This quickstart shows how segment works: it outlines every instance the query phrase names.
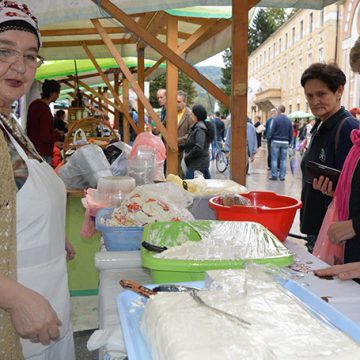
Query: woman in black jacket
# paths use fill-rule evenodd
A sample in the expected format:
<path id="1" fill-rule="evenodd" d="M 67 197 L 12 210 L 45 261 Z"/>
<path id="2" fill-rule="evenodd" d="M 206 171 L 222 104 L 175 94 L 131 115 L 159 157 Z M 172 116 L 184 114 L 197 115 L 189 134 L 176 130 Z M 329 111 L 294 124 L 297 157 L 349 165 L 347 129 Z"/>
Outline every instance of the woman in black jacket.
<path id="1" fill-rule="evenodd" d="M 202 105 L 193 105 L 191 117 L 195 123 L 191 128 L 185 146 L 185 158 L 184 158 L 187 169 L 185 179 L 194 179 L 194 171 L 200 171 L 206 180 L 211 178 L 209 170 L 210 159 L 209 152 L 209 147 L 215 136 L 215 130 L 212 123 L 208 121 L 204 121 L 207 119 L 207 113 L 205 109 Z"/>

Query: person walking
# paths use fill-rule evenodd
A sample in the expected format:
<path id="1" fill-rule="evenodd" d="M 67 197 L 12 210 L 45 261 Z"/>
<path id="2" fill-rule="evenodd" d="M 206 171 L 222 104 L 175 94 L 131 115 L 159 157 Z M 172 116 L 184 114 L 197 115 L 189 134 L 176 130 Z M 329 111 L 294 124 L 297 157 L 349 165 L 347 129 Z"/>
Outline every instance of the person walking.
<path id="1" fill-rule="evenodd" d="M 191 114 L 194 124 L 191 128 L 185 146 L 185 156 L 184 158 L 187 169 L 185 179 L 193 179 L 195 171 L 200 171 L 206 180 L 211 178 L 209 170 L 210 159 L 209 152 L 209 147 L 215 136 L 215 130 L 213 124 L 209 121 L 207 121 L 207 113 L 205 109 L 202 105 L 194 105 L 192 108 L 192 114 Z"/>
<path id="2" fill-rule="evenodd" d="M 177 108 L 178 112 L 177 116 L 178 132 L 178 177 L 184 178 L 183 170 L 181 164 L 183 157 L 185 146 L 189 131 L 194 124 L 194 120 L 192 118 L 191 113 L 191 109 L 187 107 L 187 94 L 183 91 L 179 89 L 177 97 Z"/>
<path id="3" fill-rule="evenodd" d="M 215 138 L 211 146 L 211 151 L 212 157 L 211 155 L 211 160 L 215 160 L 216 154 L 217 149 L 221 149 L 222 148 L 222 144 L 224 140 L 225 136 L 225 126 L 223 122 L 220 118 L 220 112 L 216 111 L 214 115 L 215 115 L 212 121 L 215 127 Z"/>
<path id="4" fill-rule="evenodd" d="M 285 112 L 285 106 L 281 105 L 278 108 L 278 114 L 273 120 L 271 128 L 271 133 L 270 137 L 271 145 L 271 175 L 268 180 L 278 180 L 278 158 L 280 162 L 280 167 L 279 178 L 282 182 L 285 180 L 286 172 L 286 168 L 288 149 L 291 143 L 293 130 L 292 124 L 288 117 L 284 114 Z"/>
<path id="5" fill-rule="evenodd" d="M 265 129 L 265 136 L 267 143 L 267 166 L 268 170 L 271 170 L 271 138 L 270 140 L 271 134 L 271 128 L 273 119 L 278 115 L 278 113 L 277 109 L 273 108 L 274 109 L 270 110 L 270 117 L 266 120 Z"/>

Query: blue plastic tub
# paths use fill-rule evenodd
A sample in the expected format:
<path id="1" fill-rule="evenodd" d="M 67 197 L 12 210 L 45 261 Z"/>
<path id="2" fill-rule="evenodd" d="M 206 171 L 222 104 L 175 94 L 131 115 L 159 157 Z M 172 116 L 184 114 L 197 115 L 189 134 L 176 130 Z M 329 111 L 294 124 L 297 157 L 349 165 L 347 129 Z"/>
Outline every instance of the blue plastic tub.
<path id="1" fill-rule="evenodd" d="M 142 235 L 143 231 L 143 227 L 136 227 L 114 226 L 107 226 L 101 223 L 101 219 L 110 219 L 114 208 L 105 208 L 98 211 L 96 217 L 96 229 L 102 233 L 103 241 L 104 239 L 105 246 L 108 251 L 128 251 L 139 250 L 141 245 Z"/>

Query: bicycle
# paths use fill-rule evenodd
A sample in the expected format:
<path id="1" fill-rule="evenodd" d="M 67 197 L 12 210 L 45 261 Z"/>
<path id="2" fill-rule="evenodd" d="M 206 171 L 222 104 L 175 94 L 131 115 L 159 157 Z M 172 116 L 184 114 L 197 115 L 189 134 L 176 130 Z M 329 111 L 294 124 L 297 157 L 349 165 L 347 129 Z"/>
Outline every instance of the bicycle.
<path id="1" fill-rule="evenodd" d="M 218 172 L 223 173 L 226 171 L 229 165 L 229 163 L 228 159 L 224 150 L 224 144 L 225 143 L 221 142 L 221 148 L 219 145 L 217 141 L 216 142 L 216 151 L 215 158 L 216 168 Z"/>

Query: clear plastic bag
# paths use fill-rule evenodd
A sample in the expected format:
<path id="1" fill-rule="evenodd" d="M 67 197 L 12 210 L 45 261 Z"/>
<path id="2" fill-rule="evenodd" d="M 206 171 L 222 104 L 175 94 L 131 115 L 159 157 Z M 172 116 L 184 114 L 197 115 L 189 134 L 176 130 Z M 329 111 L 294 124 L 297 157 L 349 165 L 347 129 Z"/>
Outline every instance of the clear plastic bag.
<path id="1" fill-rule="evenodd" d="M 327 232 L 330 225 L 338 220 L 338 215 L 336 205 L 336 201 L 335 197 L 330 204 L 328 208 L 322 223 L 313 251 L 313 255 L 319 258 L 323 261 L 330 265 L 342 264 L 344 257 L 344 246 L 332 243 L 328 237 Z"/>
<path id="2" fill-rule="evenodd" d="M 110 167 L 111 171 L 114 176 L 123 176 L 127 174 L 128 168 L 128 161 L 130 153 L 132 149 L 129 145 L 120 141 L 112 144 L 110 145 L 115 146 L 122 150 L 121 154 L 113 161 Z"/>
<path id="3" fill-rule="evenodd" d="M 69 159 L 59 170 L 59 176 L 64 182 L 67 189 L 97 188 L 97 183 L 99 178 L 108 176 L 112 176 L 110 165 L 105 156 L 102 149 L 96 145 L 85 145 L 76 150 Z"/>

